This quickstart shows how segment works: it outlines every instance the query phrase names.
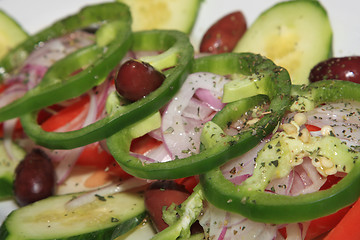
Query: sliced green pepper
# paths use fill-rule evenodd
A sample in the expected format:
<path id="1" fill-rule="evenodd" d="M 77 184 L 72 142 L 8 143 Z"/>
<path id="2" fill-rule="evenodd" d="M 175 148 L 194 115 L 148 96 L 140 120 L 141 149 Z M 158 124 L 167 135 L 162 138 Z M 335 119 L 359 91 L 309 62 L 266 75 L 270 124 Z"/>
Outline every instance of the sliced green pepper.
<path id="1" fill-rule="evenodd" d="M 164 72 L 166 79 L 159 88 L 145 97 L 133 103 L 123 106 L 118 106 L 104 118 L 79 130 L 64 132 L 45 132 L 37 122 L 37 111 L 25 115 L 21 117 L 21 122 L 25 131 L 37 144 L 54 149 L 69 149 L 85 145 L 108 137 L 115 132 L 127 127 L 135 122 L 143 119 L 159 110 L 162 107 L 174 96 L 188 75 L 193 57 L 193 48 L 186 35 L 178 31 L 162 30 L 156 30 L 152 31 L 146 31 L 133 33 L 132 40 L 132 51 L 163 51 L 160 55 L 143 58 L 143 60 L 148 62 L 158 69 L 171 68 Z"/>
<path id="2" fill-rule="evenodd" d="M 115 2 L 89 6 L 84 8 L 77 14 L 68 17 L 55 23 L 37 34 L 29 38 L 12 51 L 4 58 L 0 61 L 1 77 L 15 70 L 22 64 L 39 43 L 93 25 L 98 24 L 100 27 L 96 34 L 96 43 L 90 46 L 81 49 L 60 60 L 50 67 L 40 83 L 35 88 L 30 90 L 21 98 L 7 105 L 0 109 L 0 122 L 9 119 L 20 116 L 24 114 L 80 95 L 103 81 L 107 75 L 118 63 L 127 52 L 131 43 L 131 17 L 129 9 L 126 5 Z M 82 68 L 83 71 L 73 76 L 70 74 Z"/>
<path id="3" fill-rule="evenodd" d="M 307 194 L 295 196 L 288 196 L 275 194 L 262 191 L 251 190 L 242 185 L 235 185 L 226 179 L 219 168 L 213 170 L 206 173 L 200 177 L 200 182 L 203 188 L 204 194 L 207 200 L 219 208 L 240 214 L 254 221 L 278 224 L 296 222 L 302 222 L 328 215 L 335 212 L 357 200 L 360 195 L 360 161 L 357 161 L 360 156 L 358 152 L 349 151 L 354 162 L 353 169 L 340 182 L 329 189 Z M 360 101 L 360 85 L 352 82 L 336 81 L 327 80 L 310 84 L 309 86 L 294 86 L 292 92 L 294 99 L 293 108 L 301 110 L 310 109 L 314 106 L 326 102 L 333 102 L 341 100 L 353 100 Z"/>
<path id="4" fill-rule="evenodd" d="M 124 170 L 137 177 L 149 179 L 172 179 L 185 177 L 195 175 L 206 172 L 221 165 L 227 161 L 246 152 L 255 146 L 262 139 L 274 130 L 290 103 L 290 79 L 286 70 L 277 66 L 271 61 L 260 56 L 248 53 L 236 54 L 232 53 L 228 54 L 214 55 L 196 59 L 191 72 L 211 72 L 222 75 L 229 74 L 238 74 L 251 75 L 255 73 L 265 73 L 269 75 L 271 80 L 267 94 L 271 101 L 269 113 L 249 130 L 232 137 L 226 138 L 229 141 L 223 141 L 223 144 L 218 144 L 212 148 L 186 158 L 174 160 L 162 163 L 160 162 L 145 164 L 137 158 L 129 154 L 130 145 L 133 138 L 128 129 L 124 129 L 116 133 L 107 139 L 107 143 L 109 150 Z M 264 96 L 254 96 L 254 97 L 243 99 L 229 104 L 220 112 L 214 117 L 221 128 L 225 128 L 229 122 L 235 120 L 250 108 L 264 101 Z"/>

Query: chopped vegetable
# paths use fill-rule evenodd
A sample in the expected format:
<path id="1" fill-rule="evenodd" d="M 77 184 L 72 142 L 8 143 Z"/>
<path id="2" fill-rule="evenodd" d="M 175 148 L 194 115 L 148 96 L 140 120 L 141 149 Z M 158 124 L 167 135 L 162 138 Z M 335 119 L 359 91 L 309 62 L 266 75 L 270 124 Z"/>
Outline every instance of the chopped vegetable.
<path id="1" fill-rule="evenodd" d="M 49 27 L 29 38 L 8 54 L 1 60 L 0 65 L 3 70 L 2 75 L 11 73 L 24 62 L 26 58 L 40 42 L 86 27 L 92 24 L 97 24 L 102 21 L 108 21 L 97 31 L 97 43 L 81 49 L 55 63 L 46 73 L 41 82 L 36 87 L 29 91 L 21 98 L 1 108 L 0 109 L 0 121 L 14 118 L 70 98 L 78 96 L 102 82 L 110 71 L 114 68 L 126 53 L 131 43 L 130 39 L 131 31 L 130 32 L 131 19 L 129 10 L 127 6 L 119 3 L 105 3 L 84 8 L 79 13 L 58 21 Z M 72 76 L 73 72 L 84 67 L 84 71 Z M 115 31 L 116 35 L 108 34 Z"/>

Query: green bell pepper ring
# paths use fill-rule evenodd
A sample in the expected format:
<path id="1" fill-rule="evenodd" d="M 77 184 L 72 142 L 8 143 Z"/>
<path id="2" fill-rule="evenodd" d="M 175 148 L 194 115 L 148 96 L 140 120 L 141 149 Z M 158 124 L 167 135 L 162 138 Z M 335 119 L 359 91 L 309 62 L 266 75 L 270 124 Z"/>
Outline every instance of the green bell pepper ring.
<path id="1" fill-rule="evenodd" d="M 169 161 L 160 163 L 160 162 L 145 164 L 137 158 L 129 154 L 130 145 L 133 138 L 138 136 L 133 136 L 128 129 L 124 129 L 116 133 L 107 139 L 107 144 L 111 153 L 123 169 L 136 177 L 150 179 L 173 179 L 196 175 L 206 172 L 221 165 L 231 159 L 246 152 L 256 145 L 266 136 L 274 130 L 290 103 L 290 79 L 286 70 L 280 67 L 276 66 L 273 62 L 258 55 L 247 53 L 240 54 L 228 53 L 229 54 L 214 55 L 196 59 L 194 63 L 192 72 L 212 72 L 223 75 L 228 74 L 241 74 L 250 75 L 257 72 L 269 74 L 267 79 L 273 84 L 269 84 L 268 93 L 271 102 L 270 106 L 271 112 L 258 122 L 249 131 L 243 132 L 233 137 L 228 136 L 227 141 L 199 153 L 186 158 Z M 243 99 L 229 104 L 214 117 L 221 128 L 225 128 L 229 122 L 235 120 L 250 108 L 264 101 L 264 96 L 254 96 L 254 97 Z"/>
<path id="2" fill-rule="evenodd" d="M 42 80 L 35 88 L 30 90 L 21 98 L 7 105 L 0 109 L 0 122 L 6 120 L 17 117 L 30 112 L 80 95 L 103 81 L 107 75 L 118 63 L 127 52 L 131 43 L 131 17 L 129 9 L 126 5 L 116 2 L 89 6 L 84 8 L 76 14 L 59 21 L 35 35 L 29 38 L 16 48 L 9 53 L 0 63 L 3 74 L 7 73 L 14 70 L 21 65 L 29 54 L 39 43 L 94 24 L 101 24 L 99 29 L 96 33 L 96 43 L 90 46 L 82 48 L 57 62 L 49 68 Z M 70 75 L 77 70 L 81 69 L 85 67 L 83 71 L 73 76 Z"/>
<path id="3" fill-rule="evenodd" d="M 278 195 L 261 191 L 250 190 L 241 185 L 235 185 L 224 177 L 220 169 L 217 168 L 200 176 L 200 180 L 204 193 L 206 199 L 214 205 L 224 210 L 240 214 L 254 221 L 277 224 L 306 221 L 328 215 L 335 212 L 352 203 L 358 199 L 360 195 L 360 161 L 356 161 L 360 157 L 360 153 L 349 151 L 355 163 L 352 170 L 337 184 L 329 189 L 307 194 L 295 196 Z M 307 86 L 293 86 L 292 95 L 296 100 L 292 106 L 301 110 L 310 109 L 314 106 L 324 102 L 333 102 L 341 100 L 353 100 L 360 101 L 360 85 L 352 82 L 336 81 L 328 80 L 314 83 Z M 301 99 L 306 99 L 306 101 L 297 102 Z"/>
<path id="4" fill-rule="evenodd" d="M 48 132 L 43 130 L 37 122 L 37 111 L 21 116 L 21 123 L 26 133 L 38 144 L 53 149 L 69 149 L 81 146 L 107 138 L 115 132 L 127 127 L 137 121 L 141 120 L 157 111 L 167 103 L 175 94 L 181 86 L 188 74 L 193 58 L 193 48 L 186 35 L 178 31 L 162 30 L 153 30 L 133 33 L 132 40 L 132 51 L 163 51 L 160 55 L 143 58 L 143 60 L 148 62 L 157 69 L 170 68 L 164 72 L 166 79 L 159 88 L 146 96 L 146 97 L 125 106 L 118 106 L 104 118 L 81 129 L 67 132 Z"/>

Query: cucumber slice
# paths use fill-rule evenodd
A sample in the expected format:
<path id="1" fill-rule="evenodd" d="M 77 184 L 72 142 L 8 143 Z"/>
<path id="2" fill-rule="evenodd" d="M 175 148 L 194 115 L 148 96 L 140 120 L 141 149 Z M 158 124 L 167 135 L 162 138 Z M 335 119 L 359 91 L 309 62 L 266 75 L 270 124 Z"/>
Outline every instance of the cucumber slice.
<path id="1" fill-rule="evenodd" d="M 99 196 L 95 201 L 83 205 L 76 208 L 66 209 L 66 203 L 77 195 L 71 194 L 67 195 L 55 196 L 39 201 L 14 211 L 9 215 L 3 224 L 0 229 L 0 239 L 14 240 L 47 239 L 114 239 L 120 235 L 124 234 L 142 222 L 146 215 L 143 197 L 137 193 L 123 192 L 104 197 Z"/>
<path id="2" fill-rule="evenodd" d="M 132 30 L 136 31 L 158 29 L 174 30 L 178 30 L 186 33 L 190 33 L 192 29 L 196 19 L 200 5 L 202 0 L 154 0 L 116 0 L 126 4 L 130 7 L 133 21 Z"/>
<path id="3" fill-rule="evenodd" d="M 17 22 L 13 19 L 6 13 L 4 11 L 0 10 L 0 59 L 11 49 L 23 41 L 28 37 L 28 35 Z"/>
<path id="4" fill-rule="evenodd" d="M 238 43 L 233 52 L 252 52 L 261 54 L 269 58 L 279 65 L 285 68 L 289 71 L 293 84 L 301 85 L 309 83 L 308 77 L 311 69 L 319 62 L 328 58 L 332 53 L 332 30 L 326 10 L 323 7 L 318 1 L 306 0 L 298 0 L 279 3 L 262 13 L 251 26 Z"/>
<path id="5" fill-rule="evenodd" d="M 143 221 L 143 223 L 138 225 L 137 227 L 125 234 L 115 239 L 116 240 L 140 240 L 138 239 L 145 240 L 149 240 L 153 237 L 155 236 L 156 232 L 150 221 L 146 220 L 147 221 Z"/>
<path id="6" fill-rule="evenodd" d="M 13 158 L 10 157 L 7 152 L 5 148 L 4 141 L 0 139 L 0 200 L 13 196 L 13 186 L 14 172 L 16 167 L 21 160 L 25 157 L 26 153 L 21 147 L 12 142 L 10 146 L 11 150 L 11 154 L 13 155 Z"/>

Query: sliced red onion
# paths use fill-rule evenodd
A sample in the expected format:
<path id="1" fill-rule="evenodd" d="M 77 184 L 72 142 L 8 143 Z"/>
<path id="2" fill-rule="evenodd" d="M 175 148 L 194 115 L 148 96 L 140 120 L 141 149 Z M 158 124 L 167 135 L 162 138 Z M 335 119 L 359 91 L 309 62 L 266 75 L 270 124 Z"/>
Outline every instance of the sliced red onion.
<path id="1" fill-rule="evenodd" d="M 86 117 L 81 127 L 85 127 L 95 122 L 96 121 L 97 111 L 97 106 L 96 99 L 97 101 L 95 94 L 91 91 L 88 92 L 88 93 L 90 97 L 90 101 L 89 106 Z"/>
<path id="2" fill-rule="evenodd" d="M 158 162 L 165 162 L 170 161 L 172 160 L 164 144 L 162 144 L 156 148 L 152 149 L 146 153 L 145 154 L 146 157 L 150 159 L 155 160 Z"/>
<path id="3" fill-rule="evenodd" d="M 77 160 L 84 148 L 84 147 L 77 148 L 69 150 L 54 150 L 45 148 L 41 146 L 35 146 L 42 149 L 51 159 L 55 166 L 55 170 L 57 179 L 57 184 L 60 184 L 64 182 L 67 178 L 71 172 Z"/>
<path id="4" fill-rule="evenodd" d="M 225 218 L 227 213 L 224 211 L 215 207 L 211 204 L 207 203 L 205 209 L 204 207 L 203 213 L 204 214 L 199 217 L 199 222 L 202 227 L 203 227 L 206 239 L 218 239 L 223 229 Z"/>
<path id="5" fill-rule="evenodd" d="M 155 139 L 159 141 L 162 141 L 163 137 L 162 139 L 162 135 L 161 128 L 157 128 L 159 129 L 156 129 L 148 133 L 149 135 L 150 136 Z"/>
<path id="6" fill-rule="evenodd" d="M 253 174 L 254 166 L 255 162 L 254 161 L 257 155 L 258 151 L 262 149 L 265 144 L 265 141 L 260 142 L 258 145 L 239 157 L 236 158 L 221 166 L 221 170 L 225 178 L 234 183 L 235 184 L 240 184 L 249 177 Z"/>
<path id="7" fill-rule="evenodd" d="M 191 98 L 191 99 L 188 105 L 185 109 L 182 115 L 184 117 L 190 118 L 202 121 L 203 122 L 209 121 L 208 117 L 211 116 L 214 111 L 213 109 L 212 109 L 207 105 L 203 102 L 195 98 Z"/>
<path id="8" fill-rule="evenodd" d="M 113 84 L 108 80 L 105 81 L 105 82 L 96 87 L 96 88 L 94 91 L 97 96 L 97 109 L 98 115 L 97 113 L 96 119 L 99 119 L 105 116 L 106 113 L 105 108 L 106 102 L 109 95 L 111 93 L 115 91 L 115 85 Z"/>
<path id="9" fill-rule="evenodd" d="M 320 106 L 311 111 L 306 112 L 308 119 L 307 123 L 321 128 L 328 125 L 332 127 L 335 135 L 342 140 L 348 141 L 350 145 L 358 146 L 360 137 L 360 125 L 359 121 L 360 117 L 360 103 L 356 102 L 348 102 L 346 103 L 328 103 Z M 317 133 L 312 132 L 313 135 Z"/>
<path id="10" fill-rule="evenodd" d="M 286 232 L 287 236 L 286 240 L 301 240 L 305 239 L 306 234 L 309 224 L 309 222 L 305 223 L 295 223 L 287 224 L 286 227 Z"/>
<path id="11" fill-rule="evenodd" d="M 28 89 L 32 89 L 38 85 L 48 69 L 48 67 L 46 66 L 40 65 L 28 64 L 24 66 L 25 67 L 21 70 L 21 74 L 25 75 L 24 79 L 26 79 L 26 85 Z"/>
<path id="12" fill-rule="evenodd" d="M 14 84 L 8 88 L 3 92 L 0 95 L 0 107 L 3 107 L 16 100 L 17 99 L 22 98 L 20 97 L 24 96 L 28 89 L 27 88 L 27 87 L 22 84 Z"/>
<path id="13" fill-rule="evenodd" d="M 269 184 L 266 189 L 266 191 L 281 195 L 290 195 L 290 192 L 292 188 L 294 180 L 294 171 L 291 171 L 290 174 L 285 177 L 272 180 Z"/>
<path id="14" fill-rule="evenodd" d="M 79 147 L 81 148 L 77 148 L 69 150 L 63 150 L 68 152 L 67 153 L 65 156 L 59 163 L 56 167 L 55 170 L 56 174 L 57 184 L 62 184 L 67 178 L 70 174 L 73 168 L 83 149 L 83 147 Z"/>
<path id="15" fill-rule="evenodd" d="M 224 222 L 222 229 L 218 238 L 218 240 L 224 240 L 225 238 L 226 233 L 228 228 L 227 223 L 229 222 L 230 214 L 227 212 L 226 211 Z"/>
<path id="16" fill-rule="evenodd" d="M 28 57 L 19 71 L 18 74 L 9 76 L 8 78 L 4 79 L 4 84 L 17 84 L 16 89 L 7 89 L 0 96 L 0 108 L 23 96 L 25 92 L 37 86 L 50 66 L 55 62 L 63 58 L 69 54 L 79 49 L 94 43 L 94 36 L 88 33 L 77 31 L 76 32 L 51 40 L 45 43 L 40 43 L 34 51 Z"/>
<path id="17" fill-rule="evenodd" d="M 172 159 L 187 157 L 199 151 L 198 147 L 194 147 L 197 143 L 193 142 L 192 136 L 186 135 L 185 127 L 188 122 L 181 116 L 189 104 L 196 91 L 200 88 L 207 89 L 219 93 L 219 99 L 222 95 L 222 90 L 225 83 L 229 81 L 222 76 L 209 73 L 197 73 L 189 75 L 187 79 L 180 90 L 168 105 L 163 114 L 161 127 L 163 134 L 164 143 L 168 149 Z M 194 128 L 194 131 L 200 131 L 201 126 Z"/>
<path id="18" fill-rule="evenodd" d="M 135 178 L 131 178 L 129 179 L 119 183 L 113 183 L 97 190 L 85 193 L 67 202 L 65 206 L 68 210 L 74 209 L 81 206 L 91 202 L 97 199 L 97 196 L 106 196 L 117 193 L 122 192 L 141 187 L 145 186 L 149 184 L 150 183 L 146 180 Z"/>
<path id="19" fill-rule="evenodd" d="M 43 43 L 40 43 L 35 51 L 33 51 L 27 59 L 25 63 L 28 63 L 50 67 L 53 63 L 61 59 L 71 53 L 79 49 L 89 45 L 93 44 L 95 39 L 93 34 L 81 31 L 75 31 L 75 32 L 53 39 Z"/>
<path id="20" fill-rule="evenodd" d="M 136 153 L 132 153 L 131 151 L 130 155 L 137 158 L 143 162 L 144 163 L 152 163 L 157 162 L 152 158 L 148 157 L 142 154 Z"/>
<path id="21" fill-rule="evenodd" d="M 349 124 L 359 124 L 359 118 L 360 114 L 358 110 L 360 109 L 360 102 L 341 102 L 339 103 L 327 103 L 318 107 L 311 111 L 305 113 L 308 117 L 308 121 L 312 124 L 321 126 L 326 125 L 332 125 L 338 122 Z"/>
<path id="22" fill-rule="evenodd" d="M 17 125 L 18 118 L 14 118 L 3 122 L 4 134 L 4 138 L 3 143 L 4 141 L 4 146 L 6 153 L 11 160 L 17 160 L 12 150 L 13 150 L 12 145 L 12 138 L 15 127 L 16 123 Z"/>
<path id="23" fill-rule="evenodd" d="M 326 181 L 326 178 L 321 177 L 321 176 L 316 169 L 311 163 L 311 159 L 304 159 L 303 163 L 300 166 L 305 170 L 300 174 L 299 174 L 304 186 L 304 189 L 300 190 L 292 189 L 291 191 L 291 195 L 297 195 L 310 193 L 318 191 L 321 187 Z M 304 179 L 306 179 L 309 178 L 310 182 L 308 181 L 304 181 Z M 308 183 L 312 182 L 311 183 L 311 184 Z"/>
<path id="24" fill-rule="evenodd" d="M 222 92 L 215 92 L 208 89 L 199 88 L 195 93 L 196 97 L 216 111 L 220 111 L 226 104 L 221 102 Z"/>
<path id="25" fill-rule="evenodd" d="M 204 230 L 206 240 L 207 239 L 250 239 L 267 240 L 271 240 L 275 239 L 277 232 L 278 226 L 271 224 L 266 224 L 252 221 L 240 215 L 224 211 L 215 207 L 208 202 L 204 210 L 204 214 L 200 217 L 199 221 Z"/>

